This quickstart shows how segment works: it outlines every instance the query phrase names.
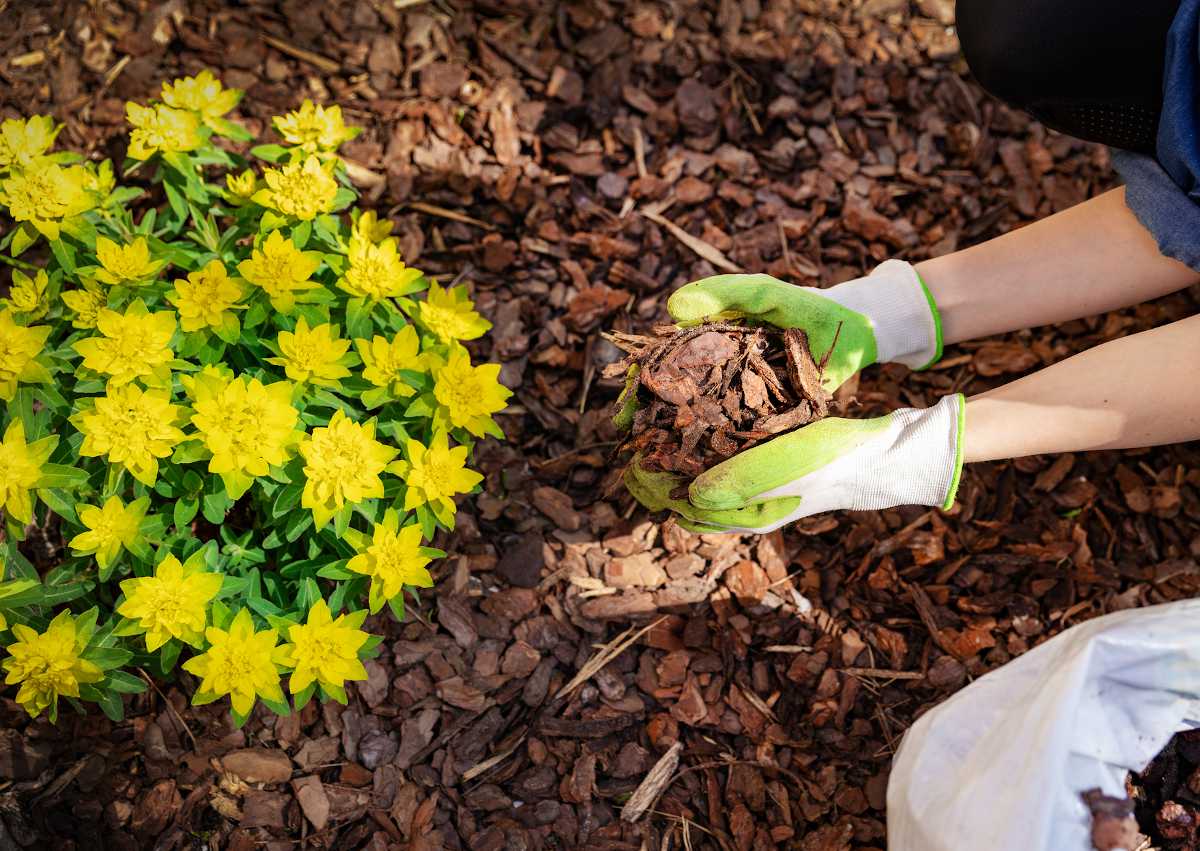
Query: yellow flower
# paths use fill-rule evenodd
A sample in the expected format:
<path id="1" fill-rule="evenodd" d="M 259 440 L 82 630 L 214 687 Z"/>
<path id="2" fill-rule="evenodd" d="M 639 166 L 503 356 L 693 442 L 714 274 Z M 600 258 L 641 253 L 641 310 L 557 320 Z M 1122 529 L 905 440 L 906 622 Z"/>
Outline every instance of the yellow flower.
<path id="1" fill-rule="evenodd" d="M 248 716 L 258 696 L 280 703 L 285 699 L 279 684 L 280 676 L 277 666 L 283 658 L 283 648 L 277 647 L 277 634 L 274 628 L 256 632 L 248 609 L 240 609 L 227 630 L 210 625 L 204 632 L 210 648 L 204 653 L 187 660 L 181 667 L 200 678 L 202 683 L 193 699 L 194 704 L 206 703 L 229 694 L 234 712 L 241 717 Z"/>
<path id="2" fill-rule="evenodd" d="M 190 374 L 182 373 L 178 376 L 186 394 L 194 401 L 203 389 L 203 385 L 208 385 L 210 392 L 214 392 L 236 378 L 233 371 L 223 363 L 205 365 L 197 372 Z"/>
<path id="3" fill-rule="evenodd" d="M 0 170 L 15 168 L 25 168 L 49 149 L 61 127 L 55 127 L 52 116 L 36 115 L 26 119 L 10 119 L 0 122 Z"/>
<path id="4" fill-rule="evenodd" d="M 0 510 L 4 510 L 11 518 L 23 524 L 31 523 L 34 500 L 31 493 L 43 476 L 42 468 L 59 441 L 57 436 L 50 436 L 30 443 L 26 443 L 23 420 L 16 416 L 7 427 L 0 445 Z"/>
<path id="5" fill-rule="evenodd" d="M 471 365 L 468 353 L 460 347 L 455 347 L 450 353 L 445 363 L 434 371 L 434 395 L 441 407 L 440 413 L 455 427 L 464 428 L 477 437 L 481 437 L 486 433 L 501 435 L 491 416 L 505 408 L 511 392 L 498 382 L 500 364 L 485 364 L 475 367 Z"/>
<path id="6" fill-rule="evenodd" d="M 200 117 L 191 111 L 176 109 L 160 104 L 153 107 L 145 107 L 129 101 L 126 105 L 126 118 L 134 128 L 131 132 L 128 154 L 133 159 L 144 160 L 160 152 L 185 152 L 194 150 L 204 144 L 204 138 L 200 132 Z"/>
<path id="7" fill-rule="evenodd" d="M 328 108 L 315 105 L 306 98 L 299 109 L 273 118 L 274 127 L 288 143 L 299 146 L 304 152 L 311 153 L 333 151 L 344 142 L 356 137 L 362 128 L 345 126 L 340 106 L 335 105 Z"/>
<path id="8" fill-rule="evenodd" d="M 493 326 L 476 312 L 464 286 L 442 289 L 435 282 L 431 282 L 426 299 L 418 304 L 418 320 L 445 344 L 455 340 L 471 340 L 480 337 Z"/>
<path id="9" fill-rule="evenodd" d="M 201 269 L 188 273 L 186 280 L 178 279 L 174 282 L 174 289 L 165 297 L 179 312 L 181 330 L 191 332 L 207 328 L 225 328 L 236 334 L 237 325 L 236 318 L 231 311 L 245 307 L 238 301 L 246 295 L 242 284 L 236 279 L 229 278 L 226 268 L 219 259 L 213 259 Z"/>
<path id="10" fill-rule="evenodd" d="M 92 407 L 73 416 L 69 419 L 85 437 L 78 452 L 85 457 L 107 456 L 109 463 L 122 465 L 139 481 L 153 487 L 158 473 L 158 458 L 169 457 L 175 445 L 184 439 L 183 433 L 175 424 L 183 419 L 185 409 L 171 404 L 167 392 L 163 390 L 142 390 L 135 385 L 109 386 L 106 396 L 95 398 Z"/>
<path id="11" fill-rule="evenodd" d="M 226 176 L 226 186 L 230 194 L 240 201 L 249 199 L 254 194 L 257 187 L 257 177 L 252 170 L 246 169 L 237 176 L 229 172 Z"/>
<path id="12" fill-rule="evenodd" d="M 116 610 L 123 616 L 138 621 L 138 626 L 145 635 L 147 651 L 153 652 L 173 638 L 198 647 L 205 630 L 209 603 L 220 591 L 223 581 L 223 574 L 203 571 L 203 558 L 189 558 L 187 564 L 181 564 L 175 556 L 169 554 L 156 568 L 153 576 L 128 579 L 121 582 L 120 587 L 126 599 Z"/>
<path id="13" fill-rule="evenodd" d="M 139 236 L 131 244 L 122 246 L 104 236 L 96 239 L 96 256 L 102 268 L 95 273 L 95 278 L 104 283 L 112 285 L 146 281 L 154 277 L 165 264 L 166 260 L 153 260 L 145 237 Z"/>
<path id="14" fill-rule="evenodd" d="M 95 206 L 107 203 L 115 187 L 115 178 L 111 160 L 105 160 L 97 164 L 89 161 L 82 164 L 84 172 L 83 183 L 85 189 L 95 195 Z"/>
<path id="15" fill-rule="evenodd" d="M 334 620 L 325 600 L 318 600 L 309 610 L 306 623 L 294 625 L 287 629 L 291 643 L 283 645 L 286 653 L 284 664 L 293 668 L 289 684 L 290 691 L 294 694 L 302 691 L 315 681 L 328 692 L 344 699 L 343 684 L 348 680 L 366 680 L 368 675 L 358 656 L 358 651 L 370 636 L 359 628 L 366 615 L 365 611 L 341 615 Z"/>
<path id="16" fill-rule="evenodd" d="M 381 498 L 384 493 L 381 474 L 399 451 L 375 440 L 375 424 L 373 420 L 363 424 L 352 422 L 340 408 L 335 411 L 327 427 L 319 427 L 301 441 L 299 450 L 305 461 L 304 473 L 307 479 L 302 495 L 302 507 L 312 509 L 316 526 L 319 530 L 346 504 L 356 504 L 370 498 Z"/>
<path id="17" fill-rule="evenodd" d="M 15 313 L 24 314 L 26 321 L 38 320 L 48 312 L 49 306 L 46 296 L 49 282 L 45 270 L 38 269 L 33 279 L 18 270 L 14 269 L 11 274 L 13 283 L 8 299 L 0 299 L 0 303 L 11 309 Z"/>
<path id="18" fill-rule="evenodd" d="M 357 547 L 359 551 L 347 564 L 347 569 L 370 577 L 369 606 L 371 613 L 379 612 L 384 603 L 402 593 L 403 586 L 432 587 L 433 581 L 426 566 L 433 560 L 421 547 L 421 528 L 415 524 L 399 528 L 398 513 L 393 509 L 388 509 L 381 523 L 375 525 L 369 545 Z"/>
<path id="19" fill-rule="evenodd" d="M 447 432 L 436 431 L 428 447 L 411 437 L 407 443 L 408 462 L 396 462 L 396 472 L 405 480 L 407 487 L 404 510 L 408 511 L 428 503 L 438 519 L 448 526 L 453 524 L 456 509 L 453 497 L 457 494 L 469 492 L 484 479 L 481 474 L 466 467 L 469 448 L 465 446 L 450 448 Z"/>
<path id="20" fill-rule="evenodd" d="M 393 229 L 393 222 L 385 220 L 380 221 L 376 213 L 369 210 L 360 213 L 354 221 L 352 236 L 374 243 L 380 242 L 387 238 Z"/>
<path id="21" fill-rule="evenodd" d="M 126 384 L 135 379 L 153 376 L 159 384 L 169 377 L 169 362 L 174 357 L 169 344 L 175 330 L 175 314 L 169 311 L 150 313 L 139 298 L 129 305 L 124 314 L 105 308 L 98 309 L 97 328 L 101 335 L 80 340 L 74 344 L 75 350 L 83 356 L 82 366 L 108 376 L 110 385 Z"/>
<path id="22" fill-rule="evenodd" d="M 300 251 L 290 238 L 286 238 L 276 229 L 263 241 L 260 247 L 254 249 L 250 259 L 239 262 L 238 271 L 246 280 L 264 290 L 269 295 L 273 308 L 284 313 L 290 313 L 294 306 L 297 292 L 318 288 L 319 284 L 310 280 L 321 262 L 318 254 Z"/>
<path id="23" fill-rule="evenodd" d="M 390 238 L 376 244 L 355 234 L 350 240 L 348 269 L 338 281 L 338 287 L 354 296 L 376 301 L 391 297 L 397 297 L 418 291 L 421 287 L 422 272 L 416 268 L 408 267 L 402 262 L 395 238 Z"/>
<path id="24" fill-rule="evenodd" d="M 323 386 L 338 386 L 338 379 L 351 375 L 346 363 L 354 361 L 354 355 L 346 356 L 351 341 L 338 337 L 337 327 L 327 323 L 310 328 L 303 316 L 297 322 L 294 332 L 282 331 L 278 336 L 276 345 L 281 356 L 265 359 L 270 363 L 284 367 L 287 377 L 298 382 L 306 382 Z"/>
<path id="25" fill-rule="evenodd" d="M 0 181 L 0 202 L 8 206 L 11 217 L 17 221 L 27 221 L 49 240 L 59 239 L 63 221 L 93 208 L 96 204 L 95 194 L 87 190 L 87 173 L 79 166 L 63 167 L 49 160 L 37 160 L 26 169 L 12 172 L 8 177 Z"/>
<path id="26" fill-rule="evenodd" d="M 225 89 L 220 80 L 216 78 L 210 70 L 206 69 L 193 77 L 176 78 L 172 83 L 163 82 L 161 92 L 162 100 L 170 107 L 192 111 L 200 114 L 204 119 L 217 118 L 226 114 L 236 106 L 243 95 L 242 91 L 235 89 Z"/>
<path id="27" fill-rule="evenodd" d="M 308 156 L 303 163 L 295 162 L 285 165 L 280 169 L 265 169 L 263 176 L 266 186 L 253 194 L 252 201 L 296 219 L 310 220 L 320 213 L 329 212 L 334 208 L 338 185 L 332 174 L 334 161 L 323 164 L 314 156 Z"/>
<path id="28" fill-rule="evenodd" d="M 264 386 L 258 379 L 243 377 L 228 381 L 219 376 L 200 374 L 194 380 L 194 412 L 191 421 L 197 430 L 197 435 L 212 455 L 207 470 L 221 475 L 230 497 L 236 499 L 248 489 L 255 477 L 268 475 L 270 466 L 284 466 L 302 433 L 295 430 L 299 412 L 291 405 L 292 385 L 284 381 Z"/>
<path id="29" fill-rule="evenodd" d="M 69 543 L 75 555 L 95 554 L 98 565 L 103 570 L 113 563 L 122 549 L 130 549 L 138 538 L 142 521 L 149 505 L 149 500 L 146 496 L 135 500 L 127 506 L 116 496 L 111 496 L 102 507 L 83 505 L 78 508 L 79 520 L 88 530 L 75 536 Z"/>
<path id="30" fill-rule="evenodd" d="M 50 721 L 55 720 L 58 696 L 79 697 L 79 684 L 97 682 L 103 679 L 103 673 L 97 665 L 81 657 L 89 636 L 79 632 L 74 618 L 64 609 L 51 622 L 44 633 L 39 633 L 23 624 L 13 624 L 12 632 L 17 641 L 8 646 L 9 657 L 1 665 L 7 672 L 5 685 L 21 684 L 16 699 L 31 717 L 49 708 Z"/>
<path id="31" fill-rule="evenodd" d="M 99 292 L 94 283 L 84 279 L 85 289 L 60 292 L 60 296 L 66 307 L 75 314 L 72 320 L 73 327 L 80 329 L 88 329 L 95 328 L 99 310 L 108 304 L 103 293 Z"/>
<path id="32" fill-rule="evenodd" d="M 355 343 L 364 365 L 362 377 L 377 387 L 386 389 L 391 396 L 399 398 L 409 397 L 415 393 L 415 389 L 403 381 L 401 370 L 420 372 L 426 368 L 425 358 L 419 354 L 419 337 L 413 325 L 406 325 L 390 340 L 376 334 L 370 341 L 356 338 Z"/>
<path id="33" fill-rule="evenodd" d="M 43 382 L 49 380 L 49 373 L 36 361 L 36 357 L 40 354 L 52 329 L 48 326 L 23 327 L 14 321 L 12 312 L 8 308 L 0 309 L 0 400 L 9 402 L 14 396 L 19 382 Z"/>

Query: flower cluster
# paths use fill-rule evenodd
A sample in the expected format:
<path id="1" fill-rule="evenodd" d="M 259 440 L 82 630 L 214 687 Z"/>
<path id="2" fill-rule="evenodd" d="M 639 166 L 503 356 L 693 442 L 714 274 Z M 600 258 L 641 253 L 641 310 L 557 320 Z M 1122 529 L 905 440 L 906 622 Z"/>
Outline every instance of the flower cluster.
<path id="1" fill-rule="evenodd" d="M 121 695 L 145 688 L 134 667 L 171 677 L 184 670 L 196 704 L 228 697 L 235 719 L 244 720 L 258 701 L 281 714 L 315 697 L 346 701 L 345 683 L 367 677 L 363 664 L 380 642 L 363 629 L 365 617 L 386 607 L 402 618 L 407 597 L 435 584 L 429 566 L 443 553 L 427 545 L 440 529 L 453 529 L 458 498 L 478 490 L 483 477 L 469 467 L 474 442 L 485 435 L 503 436 L 494 418 L 510 398 L 495 364 L 475 364 L 465 345 L 490 330 L 463 286 L 444 288 L 405 261 L 390 223 L 361 210 L 336 149 L 357 134 L 335 106 L 304 105 L 272 122 L 283 143 L 254 146 L 251 161 L 212 143 L 215 135 L 248 142 L 251 134 L 228 116 L 243 96 L 207 72 L 163 84 L 158 102 L 125 105 L 130 129 L 124 173 L 139 170 L 156 195 L 130 212 L 142 189 L 116 185 L 112 163 L 86 163 L 72 153 L 52 150 L 59 128 L 49 116 L 0 122 L 0 208 L 13 222 L 0 239 L 0 263 L 12 273 L 0 304 L 0 566 L 0 667 L 26 711 L 55 717 L 60 702 L 96 701 L 112 718 L 122 715 Z M 19 546 L 30 523 L 62 530 L 64 558 L 50 573 L 40 574 Z"/>

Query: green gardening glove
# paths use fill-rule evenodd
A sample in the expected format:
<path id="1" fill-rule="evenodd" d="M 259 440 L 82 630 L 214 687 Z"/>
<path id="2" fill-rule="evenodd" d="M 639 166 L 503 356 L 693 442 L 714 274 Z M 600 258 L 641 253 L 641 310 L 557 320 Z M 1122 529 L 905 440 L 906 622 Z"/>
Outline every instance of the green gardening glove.
<path id="1" fill-rule="evenodd" d="M 827 418 L 744 451 L 704 472 L 690 484 L 687 500 L 671 499 L 671 493 L 683 480 L 671 474 L 646 472 L 635 460 L 625 474 L 626 486 L 638 501 L 653 510 L 669 509 L 679 515 L 680 525 L 697 532 L 767 532 L 801 518 L 832 510 L 874 510 L 909 504 L 951 507 L 957 490 L 963 461 L 964 397 L 955 393 L 929 409 L 901 409 L 882 417 L 862 420 Z"/>
<path id="2" fill-rule="evenodd" d="M 667 309 L 680 325 L 693 325 L 705 321 L 748 318 L 784 328 L 795 328 L 805 331 L 814 358 L 819 362 L 828 354 L 822 383 L 830 393 L 865 366 L 879 362 L 901 362 L 916 370 L 927 367 L 940 358 L 942 351 L 941 325 L 935 303 L 913 266 L 901 260 L 888 260 L 869 275 L 826 289 L 795 286 L 763 274 L 732 274 L 713 276 L 683 286 L 670 297 Z"/>

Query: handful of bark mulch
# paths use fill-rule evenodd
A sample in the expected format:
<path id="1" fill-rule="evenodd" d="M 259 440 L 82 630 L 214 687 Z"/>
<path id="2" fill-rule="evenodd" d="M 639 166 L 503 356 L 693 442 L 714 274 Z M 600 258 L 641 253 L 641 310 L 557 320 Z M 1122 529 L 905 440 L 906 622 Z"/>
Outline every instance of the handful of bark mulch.
<path id="1" fill-rule="evenodd" d="M 1096 788 L 1082 794 L 1093 815 L 1092 842 L 1096 851 L 1200 851 L 1200 729 L 1177 732 L 1141 773 L 1130 772 L 1126 781 L 1127 798 L 1106 797 Z"/>
<path id="2" fill-rule="evenodd" d="M 624 359 L 605 368 L 606 377 L 628 376 L 632 383 L 617 405 L 620 412 L 631 393 L 636 394 L 638 406 L 625 439 L 617 449 L 617 454 L 641 453 L 645 470 L 673 472 L 693 478 L 708 468 L 761 441 L 823 418 L 830 413 L 831 397 L 820 384 L 825 361 L 816 362 L 804 331 L 724 323 L 708 323 L 693 327 L 658 326 L 650 336 L 613 332 L 605 336 L 627 354 Z"/>

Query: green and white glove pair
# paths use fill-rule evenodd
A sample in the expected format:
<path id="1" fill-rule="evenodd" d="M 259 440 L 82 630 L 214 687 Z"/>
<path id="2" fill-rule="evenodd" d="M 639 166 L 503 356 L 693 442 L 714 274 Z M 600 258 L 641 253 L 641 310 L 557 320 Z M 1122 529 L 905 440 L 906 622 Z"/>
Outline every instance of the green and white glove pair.
<path id="1" fill-rule="evenodd" d="M 957 393 L 924 410 L 901 409 L 882 417 L 862 420 L 828 418 L 745 451 L 703 473 L 691 483 L 688 501 L 669 497 L 680 481 L 670 473 L 653 473 L 631 464 L 624 480 L 631 493 L 651 510 L 669 509 L 680 515 L 681 525 L 699 532 L 766 532 L 809 515 L 837 509 L 870 510 L 906 504 L 951 506 L 961 473 L 965 399 Z M 936 305 L 914 268 L 906 262 L 889 259 L 870 275 L 825 290 L 794 286 L 765 275 L 719 275 L 688 284 L 673 294 L 667 307 L 678 324 L 687 325 L 710 320 L 742 318 L 805 331 L 814 356 L 819 360 L 827 354 L 823 384 L 831 392 L 862 368 L 876 362 L 899 362 L 920 370 L 939 360 L 942 350 L 942 333 Z"/>

